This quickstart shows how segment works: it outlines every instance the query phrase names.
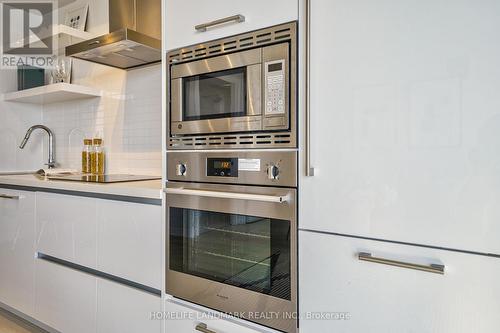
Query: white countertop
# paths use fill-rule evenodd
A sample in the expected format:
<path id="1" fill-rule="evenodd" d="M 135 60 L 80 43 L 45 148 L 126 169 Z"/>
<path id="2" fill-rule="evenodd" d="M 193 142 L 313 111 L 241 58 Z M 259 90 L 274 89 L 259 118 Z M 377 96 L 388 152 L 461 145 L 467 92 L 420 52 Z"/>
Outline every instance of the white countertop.
<path id="1" fill-rule="evenodd" d="M 4 185 L 20 186 L 68 191 L 74 191 L 100 194 L 126 196 L 153 199 L 162 199 L 162 180 L 135 181 L 133 182 L 111 183 L 103 184 L 53 180 L 42 179 L 33 175 L 2 175 L 0 178 L 0 188 Z"/>

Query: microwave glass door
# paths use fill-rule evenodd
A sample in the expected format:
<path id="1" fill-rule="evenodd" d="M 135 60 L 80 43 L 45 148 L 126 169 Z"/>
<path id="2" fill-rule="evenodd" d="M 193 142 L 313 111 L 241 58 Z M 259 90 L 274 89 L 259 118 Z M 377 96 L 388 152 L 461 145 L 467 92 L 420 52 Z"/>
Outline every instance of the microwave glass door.
<path id="1" fill-rule="evenodd" d="M 171 270 L 254 291 L 290 301 L 291 295 L 290 269 L 291 271 L 290 231 L 291 225 L 290 221 L 261 217 L 170 207 L 170 248 L 169 265 Z"/>
<path id="2" fill-rule="evenodd" d="M 238 117 L 247 115 L 247 67 L 241 67 L 232 69 L 191 76 L 183 78 L 183 82 L 182 86 L 184 99 L 183 102 L 182 119 L 186 121 Z"/>

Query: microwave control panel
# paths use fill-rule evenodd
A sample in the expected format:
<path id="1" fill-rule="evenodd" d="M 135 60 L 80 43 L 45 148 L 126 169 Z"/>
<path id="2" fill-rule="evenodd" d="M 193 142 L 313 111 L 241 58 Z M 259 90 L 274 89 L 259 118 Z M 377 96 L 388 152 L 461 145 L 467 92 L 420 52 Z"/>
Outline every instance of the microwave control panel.
<path id="1" fill-rule="evenodd" d="M 265 115 L 284 115 L 286 110 L 285 95 L 286 84 L 285 81 L 285 59 L 265 62 L 265 82 L 266 86 L 265 91 Z"/>

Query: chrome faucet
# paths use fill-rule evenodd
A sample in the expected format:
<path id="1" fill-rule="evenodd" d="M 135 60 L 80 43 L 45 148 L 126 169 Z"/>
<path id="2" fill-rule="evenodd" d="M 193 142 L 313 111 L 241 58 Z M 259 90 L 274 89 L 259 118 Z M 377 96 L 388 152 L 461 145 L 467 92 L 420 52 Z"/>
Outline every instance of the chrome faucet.
<path id="1" fill-rule="evenodd" d="M 48 142 L 48 161 L 47 165 L 49 169 L 54 168 L 56 165 L 54 153 L 55 149 L 54 140 L 54 135 L 52 131 L 47 127 L 43 125 L 34 125 L 27 130 L 26 134 L 19 147 L 20 149 L 24 149 L 32 133 L 35 129 L 41 129 L 47 132 L 49 141 Z"/>

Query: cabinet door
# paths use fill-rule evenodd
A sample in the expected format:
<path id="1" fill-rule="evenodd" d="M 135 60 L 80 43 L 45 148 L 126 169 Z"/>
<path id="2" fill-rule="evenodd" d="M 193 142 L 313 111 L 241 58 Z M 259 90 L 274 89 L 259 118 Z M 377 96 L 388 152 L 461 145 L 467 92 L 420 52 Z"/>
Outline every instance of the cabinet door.
<path id="1" fill-rule="evenodd" d="M 161 297 L 157 296 L 126 286 L 113 282 L 101 279 L 98 279 L 97 286 L 97 333 L 104 333 L 118 332 L 123 333 L 161 333 L 162 325 L 161 317 L 155 315 L 162 312 Z"/>
<path id="2" fill-rule="evenodd" d="M 97 205 L 97 245 L 98 249 L 97 258 L 98 270 L 162 290 L 162 256 L 163 252 L 162 241 L 162 223 L 161 206 L 150 205 L 116 201 L 98 200 Z"/>
<path id="3" fill-rule="evenodd" d="M 300 321 L 300 333 L 333 332 L 352 332 L 443 333 L 496 332 L 500 326 L 500 287 L 497 282 L 500 271 L 500 259 L 491 257 L 418 247 L 307 232 L 299 232 L 300 273 L 299 308 L 305 319 Z M 378 257 L 423 265 L 440 264 L 445 266 L 444 275 L 358 260 L 359 252 L 367 252 Z M 316 319 L 322 315 L 329 315 L 331 319 Z"/>
<path id="4" fill-rule="evenodd" d="M 184 306 L 177 301 L 170 298 L 166 300 L 165 313 L 167 316 L 165 324 L 165 332 L 170 333 L 185 333 L 200 332 L 196 328 L 199 324 L 206 325 L 206 329 L 219 333 L 279 333 L 277 331 L 261 326 L 233 318 L 229 319 L 223 319 L 222 313 L 220 313 L 192 304 L 192 306 Z"/>
<path id="5" fill-rule="evenodd" d="M 272 1 L 256 0 L 252 1 L 234 0 L 200 1 L 194 0 L 167 0 L 165 6 L 165 35 L 164 39 L 167 51 L 173 49 L 254 30 L 296 20 L 298 16 L 298 0 L 276 0 Z M 245 16 L 245 21 L 240 23 L 232 22 L 210 28 L 204 32 L 195 31 L 195 26 L 238 14 Z"/>
<path id="6" fill-rule="evenodd" d="M 35 318 L 45 324 L 61 332 L 68 333 L 90 333 L 96 331 L 96 278 L 91 275 L 56 264 L 39 259 L 36 259 L 36 289 Z"/>
<path id="7" fill-rule="evenodd" d="M 453 1 L 369 1 L 311 0 L 311 158 L 317 174 L 313 177 L 301 177 L 301 202 L 299 223 L 301 228 L 395 240 L 489 253 L 500 254 L 500 153 L 500 70 L 500 44 L 490 41 L 500 29 L 500 1 L 488 1 L 480 4 L 473 0 Z"/>
<path id="8" fill-rule="evenodd" d="M 92 268 L 96 268 L 96 199 L 74 196 L 37 192 L 37 215 L 36 219 L 37 245 L 37 251 L 51 256 Z"/>
<path id="9" fill-rule="evenodd" d="M 33 315 L 34 305 L 34 275 L 35 241 L 35 194 L 31 192 L 12 190 L 0 189 L 0 302 L 4 303 L 17 310 L 29 315 Z"/>

